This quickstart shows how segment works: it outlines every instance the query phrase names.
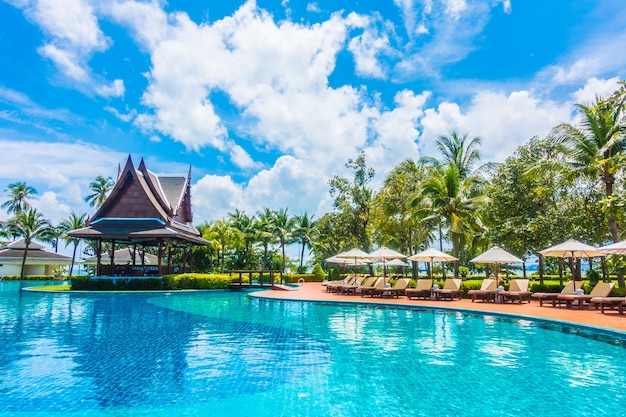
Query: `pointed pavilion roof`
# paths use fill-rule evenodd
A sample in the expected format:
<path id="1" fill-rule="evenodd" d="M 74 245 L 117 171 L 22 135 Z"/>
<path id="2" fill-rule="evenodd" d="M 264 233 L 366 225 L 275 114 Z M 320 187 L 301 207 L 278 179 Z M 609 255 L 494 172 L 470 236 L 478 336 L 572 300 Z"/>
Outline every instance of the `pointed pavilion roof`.
<path id="1" fill-rule="evenodd" d="M 208 241 L 204 240 L 192 223 L 193 217 L 191 207 L 191 169 L 187 175 L 158 175 L 148 170 L 143 159 L 135 169 L 130 155 L 125 165 L 119 174 L 115 185 L 105 202 L 88 221 L 87 227 L 69 232 L 69 236 L 90 239 L 116 240 L 132 243 L 154 244 L 160 239 L 171 239 L 199 245 L 209 245 Z"/>

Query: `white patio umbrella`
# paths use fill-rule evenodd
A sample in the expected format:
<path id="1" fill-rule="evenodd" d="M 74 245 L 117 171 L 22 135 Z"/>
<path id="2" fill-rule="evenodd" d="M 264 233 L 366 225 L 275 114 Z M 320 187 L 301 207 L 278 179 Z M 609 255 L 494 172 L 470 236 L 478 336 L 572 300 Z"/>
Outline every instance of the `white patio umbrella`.
<path id="1" fill-rule="evenodd" d="M 575 262 L 577 258 L 589 258 L 606 256 L 607 252 L 596 248 L 573 239 L 570 239 L 565 242 L 543 250 L 538 252 L 543 256 L 566 258 L 570 258 L 570 269 L 574 275 L 575 270 Z M 575 285 L 576 280 L 574 280 L 574 289 Z"/>
<path id="2" fill-rule="evenodd" d="M 325 261 L 329 263 L 337 264 L 342 265 L 351 265 L 355 264 L 355 263 L 352 259 L 348 258 L 339 258 L 336 256 L 331 256 L 333 257 L 326 258 Z M 356 265 L 366 265 L 367 263 L 366 261 L 362 260 L 356 260 Z"/>
<path id="3" fill-rule="evenodd" d="M 615 243 L 605 246 L 601 247 L 597 250 L 599 250 L 606 253 L 607 254 L 615 254 L 622 255 L 626 254 L 626 241 L 623 241 Z"/>
<path id="4" fill-rule="evenodd" d="M 499 271 L 499 265 L 503 263 L 524 263 L 524 261 L 501 248 L 497 246 L 494 246 L 488 250 L 480 255 L 469 261 L 475 263 L 490 264 L 494 264 L 494 271 L 496 279 L 496 283 L 500 282 L 499 281 L 498 273 Z"/>
<path id="5" fill-rule="evenodd" d="M 350 249 L 351 250 L 337 254 L 335 258 L 352 260 L 351 264 L 355 266 L 355 267 L 359 265 L 358 262 L 364 262 L 364 260 L 370 258 L 369 254 L 357 248 Z M 356 268 L 354 272 L 356 276 Z"/>
<path id="6" fill-rule="evenodd" d="M 393 259 L 406 258 L 406 256 L 402 254 L 383 246 L 377 250 L 368 254 L 369 258 L 382 260 L 383 266 L 384 276 L 386 276 L 386 263 L 387 259 Z"/>
<path id="7" fill-rule="evenodd" d="M 428 248 L 428 249 L 413 255 L 408 258 L 409 260 L 416 261 L 430 262 L 430 273 L 431 285 L 433 281 L 432 271 L 434 262 L 451 262 L 459 259 L 448 254 L 433 248 Z"/>

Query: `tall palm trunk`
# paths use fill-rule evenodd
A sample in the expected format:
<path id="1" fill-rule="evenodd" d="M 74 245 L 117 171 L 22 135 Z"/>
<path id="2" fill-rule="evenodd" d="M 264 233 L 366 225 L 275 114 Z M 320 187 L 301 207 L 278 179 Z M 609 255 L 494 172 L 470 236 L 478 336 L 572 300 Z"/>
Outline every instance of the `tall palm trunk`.
<path id="1" fill-rule="evenodd" d="M 75 263 L 75 258 L 78 245 L 78 242 L 75 242 L 74 245 L 73 252 L 72 261 L 69 273 L 69 278 L 71 279 L 73 274 L 73 270 Z"/>
<path id="2" fill-rule="evenodd" d="M 21 271 L 20 274 L 20 290 L 21 288 L 21 281 L 24 280 L 25 265 L 27 257 L 30 242 L 27 238 L 25 241 L 25 246 L 24 253 L 22 257 Z"/>

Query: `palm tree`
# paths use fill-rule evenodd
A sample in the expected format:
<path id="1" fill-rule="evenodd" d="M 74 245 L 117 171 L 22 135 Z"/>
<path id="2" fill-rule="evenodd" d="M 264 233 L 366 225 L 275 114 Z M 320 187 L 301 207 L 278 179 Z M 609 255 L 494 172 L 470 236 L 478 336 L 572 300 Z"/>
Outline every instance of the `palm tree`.
<path id="1" fill-rule="evenodd" d="M 105 179 L 103 176 L 98 176 L 89 186 L 92 193 L 85 198 L 85 201 L 89 203 L 90 207 L 94 207 L 98 208 L 102 206 L 106 200 L 108 194 L 110 190 L 114 187 L 115 183 L 110 176 Z"/>
<path id="2" fill-rule="evenodd" d="M 255 228 L 257 231 L 257 239 L 261 241 L 264 250 L 263 261 L 264 265 L 263 268 L 268 269 L 269 265 L 268 253 L 270 244 L 274 243 L 275 239 L 273 231 L 273 223 L 272 225 L 273 212 L 268 208 L 264 208 L 263 211 L 257 212 L 257 220 L 255 223 Z"/>
<path id="3" fill-rule="evenodd" d="M 557 135 L 557 139 L 566 146 L 566 154 L 569 158 L 565 172 L 569 171 L 570 175 L 598 179 L 603 183 L 607 206 L 609 206 L 614 193 L 614 185 L 617 173 L 623 166 L 623 162 L 626 152 L 626 115 L 624 111 L 624 97 L 617 95 L 607 100 L 596 97 L 596 101 L 590 106 L 578 104 L 581 120 L 580 126 L 576 127 L 569 124 L 560 124 L 554 130 Z M 608 216 L 608 224 L 612 239 L 614 243 L 619 241 L 619 232 L 615 213 L 609 209 Z M 625 288 L 625 283 L 622 271 L 618 275 L 619 288 Z"/>
<path id="4" fill-rule="evenodd" d="M 37 198 L 35 196 L 37 193 L 36 189 L 30 186 L 27 186 L 25 182 L 17 182 L 12 184 L 8 185 L 4 195 L 8 198 L 0 207 L 7 210 L 7 214 L 16 214 L 31 207 L 29 200 Z"/>
<path id="5" fill-rule="evenodd" d="M 596 103 L 589 107 L 578 103 L 582 121 L 580 127 L 576 127 L 569 124 L 560 124 L 555 129 L 557 139 L 563 142 L 567 147 L 567 153 L 570 158 L 568 166 L 575 175 L 586 176 L 593 178 L 599 178 L 604 185 L 606 198 L 610 199 L 613 194 L 616 173 L 622 167 L 626 149 L 626 122 L 624 110 L 624 101 L 603 101 L 600 97 L 596 97 Z M 618 243 L 619 237 L 616 217 L 611 213 L 609 217 L 609 227 L 613 241 Z"/>
<path id="6" fill-rule="evenodd" d="M 444 220 L 453 248 L 453 255 L 458 258 L 463 247 L 484 232 L 484 227 L 479 216 L 480 209 L 486 202 L 486 195 L 481 186 L 481 179 L 473 176 L 462 178 L 457 168 L 453 165 L 444 166 L 440 165 L 432 169 L 430 177 L 424 181 L 421 187 L 421 194 L 430 208 L 431 213 L 439 216 Z M 455 272 L 458 272 L 458 261 L 455 265 Z"/>
<path id="7" fill-rule="evenodd" d="M 72 261 L 69 273 L 69 278 L 71 279 L 75 262 L 76 253 L 78 245 L 79 245 L 80 239 L 71 237 L 67 235 L 69 231 L 82 228 L 86 226 L 87 214 L 85 213 L 78 215 L 72 211 L 69 217 L 61 222 L 58 228 L 62 231 L 64 235 L 64 239 L 66 246 L 71 243 L 74 245 L 73 250 Z"/>
<path id="8" fill-rule="evenodd" d="M 478 148 L 483 140 L 479 137 L 475 137 L 468 141 L 468 133 L 461 135 L 454 131 L 448 136 L 442 134 L 437 141 L 437 147 L 443 156 L 443 164 L 452 165 L 458 169 L 460 178 L 463 179 L 475 174 L 474 167 L 480 160 L 480 153 Z"/>
<path id="9" fill-rule="evenodd" d="M 292 239 L 294 228 L 294 222 L 293 218 L 290 218 L 287 212 L 288 209 L 281 209 L 274 213 L 272 220 L 274 234 L 279 242 L 282 250 L 282 269 L 284 272 L 286 265 L 286 261 L 285 248 L 288 243 L 292 243 Z"/>
<path id="10" fill-rule="evenodd" d="M 294 223 L 294 235 L 299 242 L 302 246 L 300 257 L 300 269 L 304 268 L 303 267 L 303 262 L 304 254 L 306 247 L 312 243 L 314 239 L 316 227 L 316 222 L 312 220 L 314 216 L 309 216 L 307 212 L 305 212 L 300 215 L 296 215 L 293 219 Z"/>
<path id="11" fill-rule="evenodd" d="M 254 216 L 250 217 L 246 215 L 244 211 L 237 209 L 233 213 L 229 213 L 230 223 L 231 227 L 239 231 L 244 244 L 244 249 L 241 257 L 241 261 L 245 268 L 250 268 L 250 260 L 252 248 L 256 238 L 255 221 Z"/>
<path id="12" fill-rule="evenodd" d="M 7 225 L 9 234 L 16 238 L 24 238 L 25 246 L 22 261 L 20 276 L 20 280 L 24 280 L 24 271 L 29 247 L 33 240 L 49 240 L 53 228 L 49 221 L 40 213 L 34 209 L 30 208 L 26 210 L 17 212 L 14 218 L 8 221 Z"/>

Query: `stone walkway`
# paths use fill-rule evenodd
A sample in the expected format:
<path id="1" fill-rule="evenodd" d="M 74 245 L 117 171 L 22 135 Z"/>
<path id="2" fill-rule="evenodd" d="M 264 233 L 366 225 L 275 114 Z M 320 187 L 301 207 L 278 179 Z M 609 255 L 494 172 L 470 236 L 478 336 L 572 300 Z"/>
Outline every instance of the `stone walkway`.
<path id="1" fill-rule="evenodd" d="M 328 301 L 344 303 L 381 303 L 390 305 L 421 306 L 484 312 L 494 312 L 532 318 L 541 318 L 610 329 L 626 333 L 626 315 L 620 315 L 615 311 L 608 310 L 603 314 L 598 310 L 593 309 L 587 310 L 568 309 L 564 307 L 553 307 L 549 305 L 540 307 L 538 302 L 534 300 L 530 303 L 516 304 L 502 304 L 478 302 L 473 303 L 468 299 L 449 301 L 412 300 L 402 296 L 398 298 L 373 298 L 350 295 L 339 295 L 326 292 L 325 288 L 319 283 L 306 283 L 296 291 L 286 291 L 276 290 L 251 293 L 253 297 L 270 299 L 305 301 Z"/>

